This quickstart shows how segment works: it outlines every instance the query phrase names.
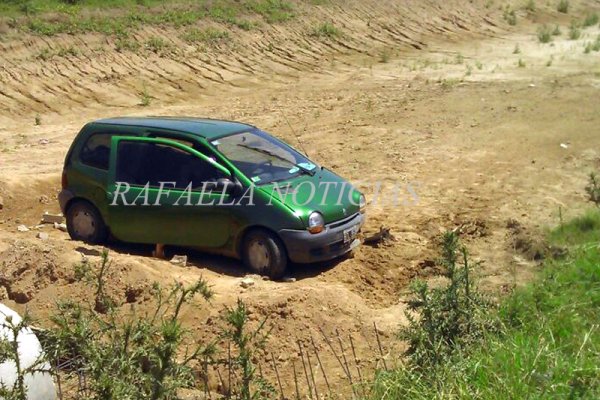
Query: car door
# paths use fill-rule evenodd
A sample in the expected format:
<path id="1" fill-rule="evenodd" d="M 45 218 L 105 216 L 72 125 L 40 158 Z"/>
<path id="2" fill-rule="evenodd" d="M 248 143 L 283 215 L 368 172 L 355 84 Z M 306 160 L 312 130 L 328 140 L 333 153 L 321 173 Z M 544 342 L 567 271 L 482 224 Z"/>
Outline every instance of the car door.
<path id="1" fill-rule="evenodd" d="M 220 205 L 232 202 L 227 193 L 214 189 L 215 184 L 219 179 L 228 178 L 232 175 L 226 168 L 188 146 L 172 140 L 142 137 L 116 136 L 112 138 L 109 170 L 108 201 L 109 226 L 113 235 L 123 241 L 142 243 L 158 243 L 209 248 L 218 248 L 226 244 L 231 234 L 232 215 L 230 207 Z"/>

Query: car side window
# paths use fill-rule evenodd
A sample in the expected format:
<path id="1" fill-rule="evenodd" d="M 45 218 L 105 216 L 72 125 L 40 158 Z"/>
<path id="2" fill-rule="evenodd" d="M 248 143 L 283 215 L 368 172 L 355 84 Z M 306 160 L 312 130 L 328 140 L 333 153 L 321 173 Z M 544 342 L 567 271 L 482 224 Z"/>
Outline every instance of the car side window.
<path id="1" fill-rule="evenodd" d="M 85 143 L 80 153 L 79 158 L 82 163 L 99 169 L 108 170 L 109 164 L 111 140 L 114 134 L 98 133 L 90 136 Z"/>
<path id="2" fill-rule="evenodd" d="M 219 179 L 227 177 L 221 172 L 209 163 L 186 151 L 174 146 L 157 143 L 120 141 L 117 152 L 116 175 L 116 182 L 125 182 L 135 186 L 145 186 L 148 182 L 151 187 L 160 187 L 161 182 L 175 182 L 175 189 L 185 189 L 191 184 L 193 189 L 200 190 L 205 182 L 215 182 Z M 172 188 L 170 183 L 168 188 Z"/>

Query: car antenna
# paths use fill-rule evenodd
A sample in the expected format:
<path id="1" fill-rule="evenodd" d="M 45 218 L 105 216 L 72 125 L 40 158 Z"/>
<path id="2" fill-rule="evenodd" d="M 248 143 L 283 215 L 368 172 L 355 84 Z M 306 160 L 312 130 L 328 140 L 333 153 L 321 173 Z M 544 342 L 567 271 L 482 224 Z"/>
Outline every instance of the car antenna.
<path id="1" fill-rule="evenodd" d="M 310 158 L 301 140 L 300 141 L 300 137 L 294 129 L 290 123 L 288 119 L 283 110 L 280 110 L 281 113 L 290 129 L 295 136 L 298 143 L 301 149 L 305 154 L 308 158 Z"/>

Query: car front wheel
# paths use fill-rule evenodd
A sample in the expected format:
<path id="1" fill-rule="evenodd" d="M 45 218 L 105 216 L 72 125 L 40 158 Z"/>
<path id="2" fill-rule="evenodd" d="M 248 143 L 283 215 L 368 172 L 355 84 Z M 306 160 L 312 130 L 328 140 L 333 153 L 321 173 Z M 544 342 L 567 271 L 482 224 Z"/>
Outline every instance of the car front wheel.
<path id="1" fill-rule="evenodd" d="M 256 230 L 249 233 L 244 240 L 243 249 L 243 261 L 247 268 L 262 276 L 266 275 L 273 279 L 281 279 L 285 275 L 287 267 L 287 254 L 285 248 L 280 239 L 270 232 L 263 230 Z"/>
<path id="2" fill-rule="evenodd" d="M 69 234 L 72 239 L 88 243 L 97 244 L 103 243 L 107 239 L 108 231 L 100 214 L 96 208 L 90 203 L 86 201 L 77 201 L 70 206 L 67 212 L 67 229 Z"/>

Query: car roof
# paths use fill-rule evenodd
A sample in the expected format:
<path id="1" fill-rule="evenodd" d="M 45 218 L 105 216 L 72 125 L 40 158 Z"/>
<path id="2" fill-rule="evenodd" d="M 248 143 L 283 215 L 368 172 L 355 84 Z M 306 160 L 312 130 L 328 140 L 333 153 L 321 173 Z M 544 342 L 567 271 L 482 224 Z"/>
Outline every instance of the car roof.
<path id="1" fill-rule="evenodd" d="M 122 117 L 102 119 L 92 122 L 96 124 L 119 125 L 171 130 L 189 133 L 203 137 L 209 140 L 220 137 L 254 128 L 254 126 L 239 122 L 205 118 L 185 117 L 162 117 Z"/>

